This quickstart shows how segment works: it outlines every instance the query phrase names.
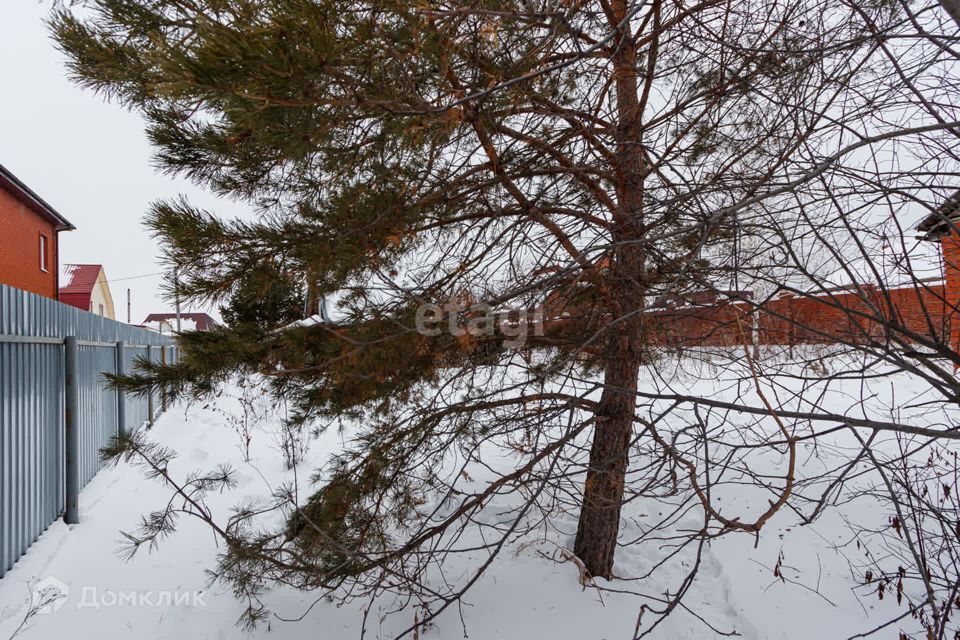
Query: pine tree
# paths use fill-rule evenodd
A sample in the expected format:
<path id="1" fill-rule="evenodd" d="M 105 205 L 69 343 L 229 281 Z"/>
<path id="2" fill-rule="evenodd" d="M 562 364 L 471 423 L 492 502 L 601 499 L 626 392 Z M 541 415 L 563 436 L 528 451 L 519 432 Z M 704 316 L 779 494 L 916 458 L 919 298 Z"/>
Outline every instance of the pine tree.
<path id="1" fill-rule="evenodd" d="M 303 283 L 292 280 L 269 260 L 251 266 L 245 278 L 236 285 L 226 304 L 220 307 L 221 316 L 226 324 L 233 327 L 243 324 L 253 325 L 267 332 L 290 324 L 304 317 L 306 310 L 306 301 Z"/>
<path id="2" fill-rule="evenodd" d="M 832 6 L 705 0 L 695 3 L 545 0 L 454 2 L 291 0 L 93 0 L 90 14 L 55 13 L 51 27 L 77 81 L 144 115 L 160 166 L 220 194 L 251 204 L 260 214 L 252 223 L 221 217 L 179 201 L 157 203 L 147 217 L 188 302 L 228 304 L 227 326 L 213 333 L 184 335 L 181 364 L 146 368 L 122 382 L 134 391 L 163 384 L 179 395 L 204 397 L 235 374 L 266 374 L 291 407 L 293 424 L 322 424 L 349 418 L 362 427 L 352 446 L 335 460 L 316 493 L 295 510 L 282 534 L 236 536 L 221 573 L 249 590 L 263 576 L 308 588 L 419 574 L 436 540 L 506 487 L 528 487 L 535 503 L 542 478 L 554 488 L 572 479 L 581 489 L 574 551 L 590 576 L 611 578 L 632 449 L 650 435 L 636 397 L 640 365 L 658 354 L 657 325 L 644 311 L 650 304 L 729 281 L 719 265 L 733 217 L 818 164 L 820 157 L 802 151 L 830 126 L 815 115 L 858 71 L 846 63 L 861 44 L 845 29 L 855 12 Z M 518 468 L 466 498 L 434 527 L 413 526 L 430 492 L 448 490 L 439 471 L 453 455 L 476 456 L 484 441 L 497 438 L 517 442 Z M 308 287 L 316 296 L 338 297 L 337 322 L 285 327 Z M 523 329 L 521 318 L 543 307 L 543 330 L 512 341 L 506 331 L 447 331 L 475 320 L 489 307 L 507 330 Z M 444 314 L 431 331 L 418 330 L 426 304 Z M 564 466 L 563 481 L 544 469 Z M 870 8 L 882 22 L 888 9 Z"/>

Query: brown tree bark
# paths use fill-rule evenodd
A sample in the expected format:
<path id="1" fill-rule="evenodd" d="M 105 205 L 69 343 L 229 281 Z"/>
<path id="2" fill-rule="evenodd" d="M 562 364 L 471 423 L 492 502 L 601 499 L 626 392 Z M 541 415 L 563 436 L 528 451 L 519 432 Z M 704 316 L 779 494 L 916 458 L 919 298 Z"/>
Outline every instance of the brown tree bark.
<path id="1" fill-rule="evenodd" d="M 960 27 L 960 0 L 939 0 L 939 3 L 942 7 L 954 21 Z"/>
<path id="2" fill-rule="evenodd" d="M 597 413 L 574 551 L 591 576 L 611 578 L 613 568 L 636 403 L 637 380 L 641 356 L 642 310 L 645 291 L 645 253 L 639 240 L 643 237 L 643 164 L 641 120 L 643 105 L 638 93 L 637 53 L 627 15 L 629 3 L 619 0 L 611 3 L 610 22 L 619 32 L 612 59 L 616 95 L 617 145 L 614 167 L 618 208 L 612 233 L 613 257 L 608 275 L 609 297 L 607 308 L 611 334 L 604 353 L 604 389 Z M 655 42 L 651 47 L 649 64 L 655 59 Z M 655 25 L 659 23 L 659 8 L 655 2 Z"/>
<path id="3" fill-rule="evenodd" d="M 574 552 L 581 560 L 590 576 L 611 578 L 619 528 L 620 514 L 622 505 L 635 406 L 639 358 L 633 347 L 631 336 L 623 335 L 611 339 L 607 359 L 607 367 L 604 380 L 605 386 L 594 432 Z"/>

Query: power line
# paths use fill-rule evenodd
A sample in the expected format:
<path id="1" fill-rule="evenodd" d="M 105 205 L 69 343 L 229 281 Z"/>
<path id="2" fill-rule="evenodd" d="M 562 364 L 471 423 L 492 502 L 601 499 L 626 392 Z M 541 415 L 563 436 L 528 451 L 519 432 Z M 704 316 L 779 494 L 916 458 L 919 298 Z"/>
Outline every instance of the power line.
<path id="1" fill-rule="evenodd" d="M 106 280 L 107 284 L 118 282 L 151 277 L 160 275 L 164 275 L 165 272 L 160 271 L 162 272 L 158 272 L 127 277 L 122 278 L 110 279 Z"/>

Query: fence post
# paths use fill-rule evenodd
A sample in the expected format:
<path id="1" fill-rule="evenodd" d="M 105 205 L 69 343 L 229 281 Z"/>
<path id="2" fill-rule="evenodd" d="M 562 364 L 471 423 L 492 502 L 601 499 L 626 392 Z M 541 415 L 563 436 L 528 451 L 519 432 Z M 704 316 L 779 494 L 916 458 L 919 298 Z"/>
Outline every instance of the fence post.
<path id="1" fill-rule="evenodd" d="M 117 436 L 125 436 L 127 433 L 126 404 L 126 397 L 123 389 L 117 388 Z M 124 376 L 126 372 L 125 365 L 125 341 L 118 341 L 116 345 L 116 376 Z"/>
<path id="2" fill-rule="evenodd" d="M 80 479 L 79 475 L 80 447 L 79 397 L 78 345 L 76 336 L 69 336 L 64 339 L 65 353 L 65 507 L 64 521 L 68 524 L 75 524 L 79 522 L 78 498 Z"/>
<path id="3" fill-rule="evenodd" d="M 161 391 L 161 412 L 166 412 L 167 408 L 167 397 L 166 388 L 162 386 Z M 167 363 L 167 359 L 166 354 L 167 350 L 166 346 L 161 346 L 161 364 L 165 367 Z"/>
<path id="4" fill-rule="evenodd" d="M 148 409 L 148 426 L 152 426 L 154 422 L 154 390 L 152 388 L 147 395 Z M 148 361 L 152 361 L 152 346 L 147 344 L 146 348 L 147 352 L 146 357 Z"/>

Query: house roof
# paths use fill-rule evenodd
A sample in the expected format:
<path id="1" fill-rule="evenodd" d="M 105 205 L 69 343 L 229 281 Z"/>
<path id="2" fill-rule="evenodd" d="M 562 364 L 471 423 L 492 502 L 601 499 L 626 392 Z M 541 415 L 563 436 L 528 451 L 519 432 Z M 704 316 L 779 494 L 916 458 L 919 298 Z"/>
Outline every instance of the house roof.
<path id="1" fill-rule="evenodd" d="M 63 264 L 61 283 L 66 283 L 59 288 L 58 297 L 61 302 L 88 311 L 92 310 L 91 303 L 94 289 L 103 269 L 100 264 Z"/>
<path id="2" fill-rule="evenodd" d="M 22 182 L 15 175 L 2 165 L 0 165 L 0 187 L 12 194 L 15 198 L 42 217 L 54 224 L 57 231 L 65 231 L 73 230 L 77 228 L 62 216 L 56 210 Z"/>
<path id="3" fill-rule="evenodd" d="M 202 331 L 210 330 L 218 326 L 217 322 L 206 313 L 192 312 L 180 313 L 181 319 L 188 320 L 194 322 L 197 330 Z M 167 321 L 173 321 L 177 318 L 177 313 L 155 313 L 147 316 L 142 324 L 157 323 Z"/>
<path id="4" fill-rule="evenodd" d="M 63 282 L 65 283 L 60 289 L 60 294 L 91 294 L 98 280 L 103 267 L 98 264 L 67 264 L 63 266 Z"/>
<path id="5" fill-rule="evenodd" d="M 950 233 L 954 226 L 960 225 L 960 188 L 941 204 L 939 208 L 925 217 L 917 227 L 917 231 L 924 233 L 923 240 L 934 240 Z"/>

